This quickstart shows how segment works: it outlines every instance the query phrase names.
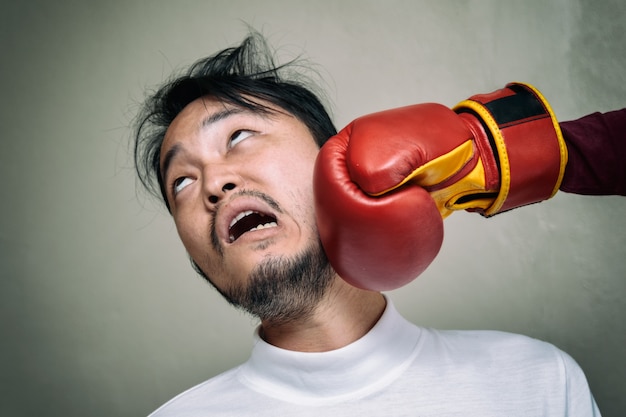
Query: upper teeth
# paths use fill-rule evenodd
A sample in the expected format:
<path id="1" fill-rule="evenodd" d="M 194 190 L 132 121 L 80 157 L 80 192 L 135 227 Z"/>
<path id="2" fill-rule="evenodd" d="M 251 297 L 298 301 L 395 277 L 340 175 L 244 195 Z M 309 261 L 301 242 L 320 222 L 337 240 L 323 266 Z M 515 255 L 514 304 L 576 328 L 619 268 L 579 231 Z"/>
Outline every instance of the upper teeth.
<path id="1" fill-rule="evenodd" d="M 254 212 L 250 210 L 239 213 L 235 218 L 234 217 L 230 223 L 229 228 L 230 228 L 240 220 L 245 217 L 253 213 Z"/>
<path id="2" fill-rule="evenodd" d="M 229 229 L 233 227 L 236 223 L 245 217 L 255 212 L 251 210 L 247 210 L 238 214 L 234 219 L 230 222 Z M 260 224 L 253 228 L 247 231 L 253 231 L 260 230 L 266 228 L 272 227 L 276 227 L 277 223 L 274 221 L 272 221 L 264 224 Z M 234 235 L 231 234 L 229 237 L 231 242 L 235 241 Z"/>

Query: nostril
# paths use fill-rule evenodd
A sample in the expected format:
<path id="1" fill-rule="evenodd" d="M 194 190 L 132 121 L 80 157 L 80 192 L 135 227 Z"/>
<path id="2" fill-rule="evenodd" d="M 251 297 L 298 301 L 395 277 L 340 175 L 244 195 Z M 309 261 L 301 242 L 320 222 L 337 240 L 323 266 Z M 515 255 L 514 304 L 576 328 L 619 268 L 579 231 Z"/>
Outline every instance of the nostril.
<path id="1" fill-rule="evenodd" d="M 236 185 L 233 183 L 227 183 L 222 186 L 221 192 L 225 193 L 236 188 Z M 211 195 L 208 197 L 208 201 L 212 204 L 217 204 L 222 196 L 221 194 L 219 195 Z"/>

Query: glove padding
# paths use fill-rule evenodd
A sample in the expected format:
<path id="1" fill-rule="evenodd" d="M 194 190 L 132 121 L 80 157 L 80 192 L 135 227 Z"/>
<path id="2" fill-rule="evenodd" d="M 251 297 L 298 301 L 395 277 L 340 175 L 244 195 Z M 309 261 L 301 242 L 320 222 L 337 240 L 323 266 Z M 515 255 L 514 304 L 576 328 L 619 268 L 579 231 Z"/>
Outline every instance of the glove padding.
<path id="1" fill-rule="evenodd" d="M 397 288 L 413 280 L 429 265 L 438 253 L 443 237 L 442 219 L 455 210 L 477 211 L 487 216 L 549 198 L 558 190 L 567 160 L 566 149 L 558 125 L 548 104 L 537 90 L 527 84 L 513 83 L 490 94 L 476 95 L 456 106 L 453 111 L 442 105 L 430 103 L 390 110 L 362 117 L 353 122 L 324 145 L 317 160 L 314 178 L 317 218 L 321 239 L 331 264 L 344 279 L 357 287 L 375 290 L 385 290 Z"/>
<path id="2" fill-rule="evenodd" d="M 443 242 L 443 221 L 433 200 L 426 190 L 416 185 L 409 185 L 375 198 L 363 192 L 351 178 L 348 167 L 352 166 L 350 149 L 351 128 L 359 124 L 355 122 L 337 134 L 323 146 L 317 159 L 314 178 L 314 188 L 318 229 L 327 256 L 334 269 L 345 281 L 359 288 L 379 291 L 399 288 L 421 274 L 436 256 Z M 375 152 L 385 148 L 384 143 L 379 141 L 379 149 L 371 149 Z"/>

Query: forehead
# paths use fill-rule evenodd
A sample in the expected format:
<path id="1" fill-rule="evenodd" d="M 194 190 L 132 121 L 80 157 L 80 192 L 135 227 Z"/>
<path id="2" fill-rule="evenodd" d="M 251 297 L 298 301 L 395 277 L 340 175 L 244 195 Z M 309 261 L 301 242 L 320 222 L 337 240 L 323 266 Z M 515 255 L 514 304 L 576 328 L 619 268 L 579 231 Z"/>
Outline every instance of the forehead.
<path id="1" fill-rule="evenodd" d="M 165 135 L 163 145 L 164 146 L 175 137 L 183 135 L 185 136 L 191 133 L 199 131 L 202 127 L 208 123 L 209 118 L 214 117 L 219 114 L 226 115 L 226 113 L 240 112 L 244 110 L 234 106 L 226 104 L 213 98 L 207 97 L 203 97 L 195 100 L 188 104 L 174 119 L 168 128 Z"/>
<path id="2" fill-rule="evenodd" d="M 226 103 L 210 97 L 201 97 L 188 104 L 174 119 L 167 129 L 160 148 L 161 160 L 168 151 L 175 144 L 197 136 L 203 128 L 237 114 L 245 114 L 257 117 L 266 117 L 264 113 Z"/>
<path id="3" fill-rule="evenodd" d="M 225 119 L 230 119 L 243 122 L 249 128 L 251 123 L 263 121 L 270 124 L 264 124 L 265 127 L 273 126 L 273 130 L 280 124 L 280 129 L 293 132 L 297 131 L 301 134 L 306 134 L 315 145 L 314 138 L 304 123 L 287 111 L 271 103 L 261 100 L 254 100 L 259 109 L 239 106 L 221 101 L 212 97 L 206 96 L 197 99 L 188 104 L 174 119 L 167 130 L 161 145 L 160 154 L 161 166 L 165 157 L 175 148 L 179 148 L 190 140 L 198 139 L 204 129 L 216 124 Z"/>
<path id="4" fill-rule="evenodd" d="M 251 106 L 238 105 L 233 103 L 228 103 L 209 96 L 205 96 L 197 99 L 186 105 L 183 109 L 174 119 L 166 131 L 163 145 L 170 138 L 176 134 L 196 132 L 202 128 L 233 115 L 240 114 L 261 118 L 265 120 L 285 118 L 290 119 L 290 122 L 301 122 L 292 114 L 283 108 L 261 99 L 250 99 Z"/>

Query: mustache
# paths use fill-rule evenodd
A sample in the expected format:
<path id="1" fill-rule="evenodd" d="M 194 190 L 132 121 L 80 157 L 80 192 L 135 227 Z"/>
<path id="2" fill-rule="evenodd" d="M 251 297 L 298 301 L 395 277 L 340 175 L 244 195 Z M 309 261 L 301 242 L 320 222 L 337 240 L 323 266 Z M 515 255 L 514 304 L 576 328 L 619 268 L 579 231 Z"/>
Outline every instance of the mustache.
<path id="1" fill-rule="evenodd" d="M 257 190 L 247 190 L 243 189 L 236 192 L 230 196 L 229 201 L 236 198 L 243 197 L 252 197 L 257 198 L 263 201 L 277 213 L 282 214 L 283 212 L 278 202 L 269 195 Z M 216 218 L 221 209 L 222 205 L 226 203 L 223 201 L 216 206 L 216 210 L 213 211 L 211 215 L 211 243 L 214 249 L 220 256 L 223 255 L 223 246 L 218 236 L 216 226 Z"/>

